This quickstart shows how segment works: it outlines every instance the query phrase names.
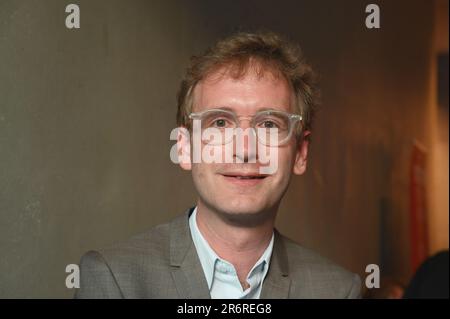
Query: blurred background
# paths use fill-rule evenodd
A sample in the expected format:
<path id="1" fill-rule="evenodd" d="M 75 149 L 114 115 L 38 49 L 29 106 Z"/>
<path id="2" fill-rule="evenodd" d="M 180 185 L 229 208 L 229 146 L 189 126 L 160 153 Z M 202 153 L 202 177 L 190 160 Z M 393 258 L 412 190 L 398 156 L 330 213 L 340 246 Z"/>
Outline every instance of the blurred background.
<path id="1" fill-rule="evenodd" d="M 169 140 L 170 131 L 175 127 L 176 91 L 190 56 L 201 52 L 219 38 L 239 30 L 267 29 L 284 34 L 301 45 L 306 56 L 320 74 L 323 99 L 315 124 L 307 174 L 294 178 L 280 210 L 277 228 L 288 236 L 364 277 L 367 264 L 379 264 L 383 282 L 391 281 L 401 286 L 407 285 L 418 266 L 426 257 L 448 248 L 449 235 L 448 62 L 448 0 L 382 1 L 282 0 L 214 1 L 198 0 L 62 1 L 0 0 L 0 298 L 71 298 L 74 291 L 65 287 L 66 265 L 79 262 L 81 255 L 88 250 L 103 247 L 168 221 L 194 205 L 196 197 L 190 175 L 171 162 L 168 154 L 174 142 Z M 65 7 L 70 3 L 79 4 L 82 27 L 70 30 L 65 27 Z M 381 29 L 367 29 L 365 8 L 370 3 L 378 4 L 381 11 Z"/>

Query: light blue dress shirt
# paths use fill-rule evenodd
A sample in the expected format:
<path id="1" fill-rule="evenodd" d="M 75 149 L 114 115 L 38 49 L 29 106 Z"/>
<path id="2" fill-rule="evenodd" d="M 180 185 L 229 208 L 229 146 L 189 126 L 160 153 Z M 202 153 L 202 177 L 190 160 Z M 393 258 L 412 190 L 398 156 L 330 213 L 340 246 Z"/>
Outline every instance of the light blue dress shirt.
<path id="1" fill-rule="evenodd" d="M 274 236 L 273 234 L 270 242 L 267 248 L 248 274 L 247 279 L 249 287 L 244 291 L 238 277 L 237 273 L 233 265 L 229 262 L 219 257 L 210 246 L 201 233 L 198 227 L 196 218 L 197 210 L 197 206 L 189 218 L 189 225 L 192 238 L 203 269 L 210 293 L 212 299 L 259 299 L 263 283 L 267 273 L 273 248 Z"/>

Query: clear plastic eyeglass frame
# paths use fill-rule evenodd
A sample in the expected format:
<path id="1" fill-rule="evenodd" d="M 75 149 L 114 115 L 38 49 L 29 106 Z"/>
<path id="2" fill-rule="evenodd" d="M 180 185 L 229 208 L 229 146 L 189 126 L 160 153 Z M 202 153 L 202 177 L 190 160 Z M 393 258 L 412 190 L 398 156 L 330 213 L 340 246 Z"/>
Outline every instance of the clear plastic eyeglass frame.
<path id="1" fill-rule="evenodd" d="M 250 121 L 250 127 L 258 139 L 260 143 L 269 146 L 280 146 L 288 142 L 299 122 L 301 125 L 302 116 L 297 114 L 292 114 L 287 112 L 276 110 L 266 110 L 258 112 L 252 116 L 239 116 L 232 111 L 224 109 L 215 108 L 199 112 L 194 112 L 188 115 L 191 120 L 200 120 L 201 122 L 202 134 L 204 129 L 203 124 L 205 120 L 208 116 L 212 116 L 216 120 L 227 120 L 231 119 L 231 127 L 212 127 L 220 129 L 227 128 L 235 129 L 239 127 L 242 119 L 246 119 Z M 259 134 L 261 127 L 257 127 L 259 121 L 263 121 L 266 119 L 271 119 L 271 117 L 277 117 L 282 120 L 285 120 L 287 125 L 287 129 L 279 129 L 275 140 L 272 138 L 266 138 L 271 129 L 263 127 L 266 132 L 264 137 L 260 134 Z M 221 145 L 229 143 L 233 139 L 233 135 L 229 135 L 225 134 L 225 136 L 220 143 L 210 143 L 212 144 Z"/>

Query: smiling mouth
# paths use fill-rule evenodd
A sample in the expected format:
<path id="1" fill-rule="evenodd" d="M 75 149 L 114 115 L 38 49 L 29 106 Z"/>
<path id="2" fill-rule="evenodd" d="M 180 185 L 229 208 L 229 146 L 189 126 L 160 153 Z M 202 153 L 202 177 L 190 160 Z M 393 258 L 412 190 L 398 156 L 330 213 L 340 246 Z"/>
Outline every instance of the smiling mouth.
<path id="1" fill-rule="evenodd" d="M 223 174 L 223 176 L 231 178 L 235 178 L 241 180 L 248 180 L 263 179 L 267 177 L 266 175 L 233 175 Z"/>

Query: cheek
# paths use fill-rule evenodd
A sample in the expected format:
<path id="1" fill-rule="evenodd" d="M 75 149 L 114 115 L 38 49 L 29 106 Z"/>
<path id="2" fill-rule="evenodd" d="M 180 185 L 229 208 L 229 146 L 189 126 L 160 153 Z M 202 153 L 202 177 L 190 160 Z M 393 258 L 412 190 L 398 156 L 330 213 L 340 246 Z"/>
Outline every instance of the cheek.
<path id="1" fill-rule="evenodd" d="M 194 181 L 203 182 L 203 183 L 209 179 L 212 175 L 213 169 L 214 168 L 210 167 L 212 165 L 205 164 L 199 163 L 201 164 L 193 164 L 192 169 L 192 176 L 194 180 Z"/>
<path id="2" fill-rule="evenodd" d="M 278 150 L 278 166 L 277 175 L 284 176 L 290 176 L 292 172 L 295 160 L 295 148 L 289 145 L 284 146 L 286 147 L 280 147 Z"/>
<path id="3" fill-rule="evenodd" d="M 200 168 L 200 164 L 194 164 L 191 171 L 192 175 L 192 180 L 195 187 L 195 188 L 199 194 L 204 194 L 206 188 L 207 189 L 208 189 L 207 184 L 207 179 L 205 178 L 205 174 L 201 167 Z"/>
<path id="4" fill-rule="evenodd" d="M 201 166 L 201 164 L 193 164 L 192 167 L 192 175 L 194 180 L 198 180 L 203 178 L 204 174 L 203 170 Z"/>

